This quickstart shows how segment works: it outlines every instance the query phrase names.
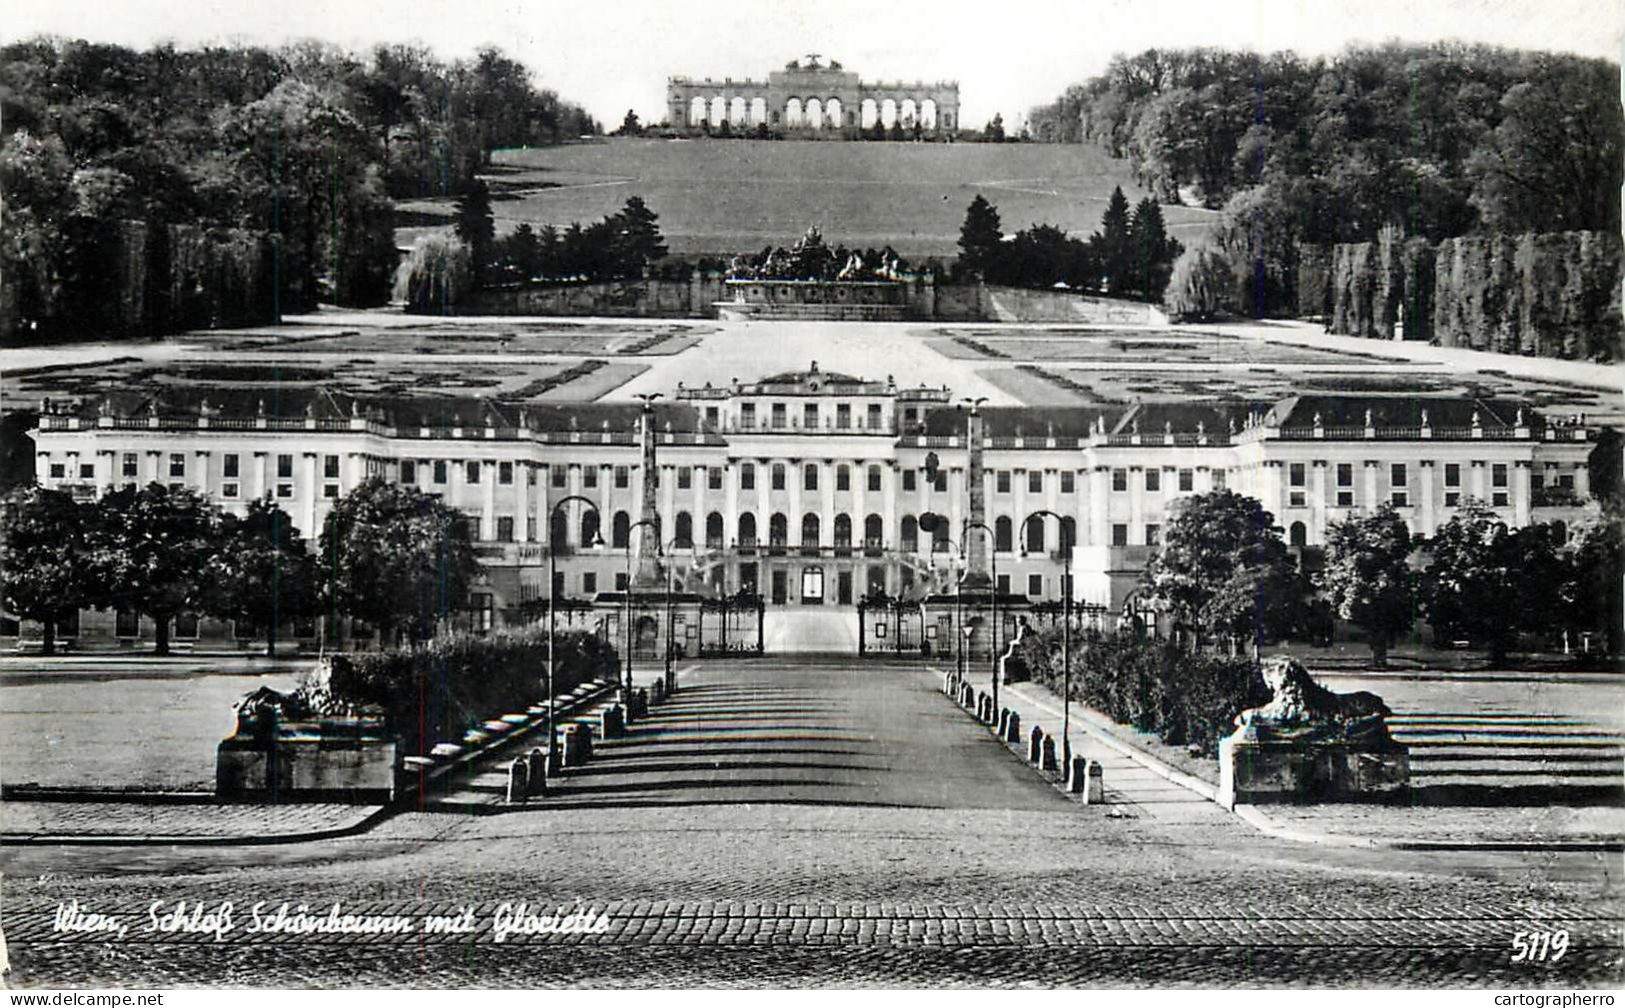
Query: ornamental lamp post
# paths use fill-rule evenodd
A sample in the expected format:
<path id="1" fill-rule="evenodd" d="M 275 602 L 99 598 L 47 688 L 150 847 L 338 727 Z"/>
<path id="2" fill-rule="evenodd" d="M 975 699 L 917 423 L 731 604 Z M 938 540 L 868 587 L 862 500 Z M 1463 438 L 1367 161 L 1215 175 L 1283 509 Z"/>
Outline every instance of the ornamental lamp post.
<path id="1" fill-rule="evenodd" d="M 556 643 L 556 611 L 560 595 L 556 562 L 558 552 L 568 541 L 568 527 L 564 527 L 563 542 L 554 542 L 552 535 L 560 510 L 572 502 L 579 502 L 594 514 L 598 513 L 598 506 L 589 499 L 579 495 L 570 495 L 558 501 L 550 508 L 548 554 L 549 558 L 548 649 L 547 678 L 548 707 L 547 714 L 547 764 L 550 772 L 557 764 L 555 705 Z M 595 530 L 594 540 L 590 545 L 603 545 L 602 536 Z"/>
<path id="2" fill-rule="evenodd" d="M 1023 521 L 1021 529 L 1023 553 L 1027 552 L 1026 548 L 1028 527 L 1032 519 L 1052 517 L 1056 519 L 1059 527 L 1058 542 L 1062 553 L 1063 565 L 1063 576 L 1061 584 L 1063 628 L 1063 767 L 1071 767 L 1070 733 L 1070 622 L 1072 587 L 1071 576 L 1071 552 L 1068 533 L 1069 525 L 1065 518 L 1053 511 L 1046 509 L 1041 509 L 1032 513 Z"/>

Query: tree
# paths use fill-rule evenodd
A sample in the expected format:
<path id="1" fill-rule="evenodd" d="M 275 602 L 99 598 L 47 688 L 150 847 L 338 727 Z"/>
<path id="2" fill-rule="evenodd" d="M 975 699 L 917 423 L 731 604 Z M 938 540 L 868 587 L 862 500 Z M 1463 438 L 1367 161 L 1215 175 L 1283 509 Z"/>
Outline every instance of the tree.
<path id="1" fill-rule="evenodd" d="M 1160 301 L 1170 279 L 1172 263 L 1183 250 L 1183 245 L 1168 236 L 1160 205 L 1148 196 L 1136 206 L 1129 228 L 1127 264 L 1128 268 L 1128 293 L 1152 303 Z"/>
<path id="2" fill-rule="evenodd" d="M 1204 632 L 1223 634 L 1232 641 L 1250 638 L 1256 650 L 1261 640 L 1282 635 L 1298 626 L 1305 598 L 1304 587 L 1273 519 L 1257 500 L 1225 489 L 1185 498 L 1172 506 L 1161 545 L 1142 574 L 1141 583 L 1149 597 L 1167 607 L 1177 623 L 1190 629 L 1197 643 Z"/>
<path id="3" fill-rule="evenodd" d="M 630 196 L 621 211 L 606 221 L 613 230 L 611 257 L 618 275 L 632 279 L 641 278 L 652 264 L 668 254 L 658 224 L 658 216 L 648 208 L 640 196 Z"/>
<path id="4" fill-rule="evenodd" d="M 1108 292 L 1119 295 L 1132 289 L 1133 271 L 1133 249 L 1130 242 L 1130 208 L 1120 186 L 1115 186 L 1101 220 L 1101 229 L 1092 238 L 1098 260 L 1104 273 Z"/>
<path id="5" fill-rule="evenodd" d="M 385 636 L 402 629 L 413 642 L 430 637 L 439 622 L 464 606 L 470 584 L 478 570 L 466 515 L 411 487 L 372 478 L 357 486 L 329 511 L 319 541 L 323 577 L 334 608 L 379 628 Z"/>
<path id="6" fill-rule="evenodd" d="M 962 272 L 990 273 L 1003 239 L 1000 218 L 997 209 L 978 193 L 968 205 L 958 244 L 960 249 L 958 267 Z"/>
<path id="7" fill-rule="evenodd" d="M 542 253 L 541 241 L 529 223 L 520 223 L 503 243 L 504 252 L 503 256 L 505 268 L 517 273 L 520 280 L 528 282 L 542 273 Z"/>
<path id="8" fill-rule="evenodd" d="M 1574 529 L 1568 579 L 1563 597 L 1571 615 L 1564 622 L 1579 629 L 1603 630 L 1609 654 L 1618 654 L 1622 647 L 1621 634 L 1625 627 L 1625 585 L 1620 574 L 1625 568 L 1625 509 L 1617 496 L 1603 498 L 1602 507 Z"/>
<path id="9" fill-rule="evenodd" d="M 618 134 L 624 136 L 640 136 L 643 132 L 643 128 L 634 110 L 628 109 L 618 130 Z"/>
<path id="10" fill-rule="evenodd" d="M 1002 143 L 1006 139 L 1004 125 L 1001 113 L 996 113 L 983 130 L 984 139 L 989 142 Z"/>
<path id="11" fill-rule="evenodd" d="M 128 486 L 106 493 L 97 503 L 88 567 L 98 587 L 95 604 L 128 608 L 148 615 L 155 624 L 155 655 L 169 654 L 170 623 L 176 615 L 203 608 L 207 570 L 219 546 L 218 513 L 205 498 L 190 487 L 172 489 L 156 482 L 138 489 Z"/>
<path id="12" fill-rule="evenodd" d="M 0 497 L 0 597 L 9 616 L 39 621 L 42 626 L 42 653 L 54 655 L 58 617 L 83 607 L 93 595 L 88 566 L 89 532 L 94 516 L 93 508 L 78 504 L 69 493 L 27 485 Z"/>
<path id="13" fill-rule="evenodd" d="M 441 233 L 429 233 L 420 236 L 407 257 L 401 263 L 396 272 L 394 294 L 395 300 L 407 302 L 408 310 L 421 313 L 438 312 L 446 313 L 456 306 L 473 287 L 472 258 L 466 245 L 455 237 Z"/>
<path id="14" fill-rule="evenodd" d="M 1384 504 L 1372 514 L 1332 523 L 1327 531 L 1325 565 L 1319 576 L 1320 586 L 1339 616 L 1358 625 L 1365 631 L 1376 668 L 1386 667 L 1386 651 L 1396 637 L 1410 628 L 1414 619 L 1415 603 L 1414 575 L 1407 562 L 1412 548 L 1408 527 L 1391 505 Z"/>
<path id="15" fill-rule="evenodd" d="M 1424 601 L 1436 640 L 1449 641 L 1463 637 L 1488 648 L 1491 665 L 1502 664 L 1525 621 L 1522 609 L 1525 597 L 1544 590 L 1556 591 L 1558 586 L 1527 583 L 1519 566 L 1530 543 L 1519 543 L 1496 513 L 1480 500 L 1465 499 L 1450 521 L 1441 526 L 1427 547 L 1432 559 L 1424 575 Z"/>
<path id="16" fill-rule="evenodd" d="M 1234 276 L 1228 259 L 1219 251 L 1209 246 L 1196 246 L 1183 251 L 1174 263 L 1169 283 L 1164 296 L 1164 306 L 1170 316 L 1178 320 L 1207 320 L 1234 310 Z"/>
<path id="17" fill-rule="evenodd" d="M 287 621 L 317 614 L 317 568 L 299 531 L 278 504 L 268 497 L 250 501 L 245 516 L 226 514 L 221 516 L 219 534 L 220 548 L 212 558 L 207 574 L 209 610 L 222 617 L 249 621 L 266 629 L 266 655 L 274 658 L 278 628 Z"/>
<path id="18" fill-rule="evenodd" d="M 489 190 L 483 180 L 475 179 L 455 204 L 454 234 L 469 250 L 473 274 L 477 282 L 483 283 L 493 259 L 494 227 Z"/>

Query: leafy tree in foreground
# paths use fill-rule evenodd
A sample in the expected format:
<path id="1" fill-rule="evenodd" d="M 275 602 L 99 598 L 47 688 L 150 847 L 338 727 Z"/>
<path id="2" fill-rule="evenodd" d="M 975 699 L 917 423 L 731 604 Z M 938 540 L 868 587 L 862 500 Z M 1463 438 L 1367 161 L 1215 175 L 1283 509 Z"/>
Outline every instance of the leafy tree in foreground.
<path id="1" fill-rule="evenodd" d="M 1233 643 L 1239 639 L 1251 639 L 1255 650 L 1262 639 L 1284 635 L 1299 625 L 1306 591 L 1270 513 L 1255 499 L 1225 489 L 1183 499 L 1173 507 L 1161 546 L 1148 565 L 1140 580 L 1150 597 L 1169 607 L 1177 622 L 1191 630 L 1197 645 L 1203 632 L 1223 635 Z"/>
<path id="2" fill-rule="evenodd" d="M 1164 306 L 1170 316 L 1179 320 L 1208 320 L 1232 310 L 1234 305 L 1234 275 L 1229 261 L 1219 250 L 1206 246 L 1197 246 L 1186 250 L 1174 261 L 1171 278 L 1164 296 Z"/>
<path id="3" fill-rule="evenodd" d="M 168 655 L 171 621 L 179 613 L 201 609 L 206 585 L 206 571 L 218 548 L 217 512 L 206 499 L 187 486 L 175 490 L 156 482 L 141 488 L 124 487 L 105 494 L 96 505 L 99 513 L 91 536 L 90 569 L 98 584 L 97 604 L 126 607 L 147 614 L 155 624 L 155 654 Z"/>
<path id="4" fill-rule="evenodd" d="M 1003 239 L 1000 218 L 997 209 L 978 193 L 968 206 L 958 242 L 960 250 L 958 265 L 961 271 L 973 271 L 985 274 L 990 273 Z"/>
<path id="5" fill-rule="evenodd" d="M 1517 547 L 1505 523 L 1484 502 L 1468 498 L 1449 521 L 1440 527 L 1428 546 L 1432 561 L 1425 574 L 1425 603 L 1436 640 L 1449 641 L 1461 636 L 1488 647 L 1491 664 L 1502 664 L 1516 637 L 1522 595 L 1526 589 L 1517 566 Z"/>
<path id="6" fill-rule="evenodd" d="M 251 501 L 244 517 L 224 513 L 220 520 L 220 548 L 210 563 L 207 578 L 209 586 L 209 610 L 224 617 L 250 621 L 266 629 L 266 655 L 274 657 L 280 624 L 317 613 L 317 568 L 298 529 L 274 500 L 264 498 Z"/>
<path id="7" fill-rule="evenodd" d="M 1414 575 L 1407 563 L 1412 544 L 1406 523 L 1390 505 L 1385 504 L 1372 514 L 1332 523 L 1327 531 L 1325 565 L 1320 574 L 1320 584 L 1339 616 L 1360 626 L 1366 633 L 1376 667 L 1385 667 L 1388 648 L 1395 638 L 1410 628 L 1414 619 L 1415 604 Z"/>
<path id="8" fill-rule="evenodd" d="M 94 518 L 92 507 L 79 505 L 68 493 L 28 485 L 0 497 L 0 589 L 7 614 L 42 623 L 42 653 L 54 654 L 58 618 L 61 613 L 78 609 L 90 599 L 92 582 L 87 569 L 87 524 Z"/>
<path id="9" fill-rule="evenodd" d="M 361 483 L 328 512 L 320 538 L 321 565 L 330 597 L 339 611 L 378 627 L 386 635 L 403 629 L 414 642 L 431 636 L 437 623 L 464 606 L 469 586 L 478 569 L 466 515 L 413 488 L 373 478 Z"/>
<path id="10" fill-rule="evenodd" d="M 407 302 L 408 310 L 421 313 L 434 312 L 449 313 L 473 287 L 472 259 L 467 245 L 453 236 L 442 233 L 429 233 L 419 237 L 410 252 L 397 269 L 394 290 L 394 299 Z"/>

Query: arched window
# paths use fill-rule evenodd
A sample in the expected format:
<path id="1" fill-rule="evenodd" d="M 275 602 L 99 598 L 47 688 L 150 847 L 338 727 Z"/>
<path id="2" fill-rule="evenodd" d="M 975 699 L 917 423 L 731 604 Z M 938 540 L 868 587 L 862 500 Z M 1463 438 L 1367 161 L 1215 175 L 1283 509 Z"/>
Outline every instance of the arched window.
<path id="1" fill-rule="evenodd" d="M 801 524 L 801 546 L 806 547 L 817 547 L 820 543 L 820 520 L 818 514 L 809 512 L 805 514 Z"/>
<path id="2" fill-rule="evenodd" d="M 852 524 L 851 519 L 845 512 L 835 516 L 833 531 L 833 545 L 839 548 L 849 548 L 852 544 Z"/>
<path id="3" fill-rule="evenodd" d="M 784 114 L 784 124 L 788 127 L 799 127 L 802 123 L 802 104 L 799 98 L 790 98 L 786 103 Z"/>
<path id="4" fill-rule="evenodd" d="M 1296 521 L 1291 524 L 1289 531 L 1289 545 L 1300 547 L 1307 545 L 1307 534 L 1306 527 L 1302 521 Z"/>
<path id="5" fill-rule="evenodd" d="M 900 547 L 903 551 L 914 552 L 918 550 L 918 528 L 916 518 L 912 515 L 906 515 L 901 519 L 900 542 Z"/>
<path id="6" fill-rule="evenodd" d="M 844 126 L 843 115 L 843 105 L 838 97 L 831 97 L 825 104 L 825 110 L 826 120 L 829 127 L 838 129 Z"/>
<path id="7" fill-rule="evenodd" d="M 693 522 L 691 514 L 686 511 L 681 511 L 676 515 L 674 545 L 680 547 L 693 547 Z"/>
<path id="8" fill-rule="evenodd" d="M 724 518 L 719 512 L 712 512 L 706 518 L 706 548 L 711 549 L 722 549 L 724 544 Z"/>
<path id="9" fill-rule="evenodd" d="M 690 107 L 689 125 L 694 126 L 703 125 L 706 120 L 706 112 L 707 104 L 705 98 L 696 96 L 691 100 Z"/>
<path id="10" fill-rule="evenodd" d="M 1022 549 L 1027 552 L 1041 552 L 1045 550 L 1045 522 L 1043 518 L 1034 516 L 1028 519 L 1024 528 Z"/>
<path id="11" fill-rule="evenodd" d="M 996 519 L 994 526 L 994 547 L 996 552 L 1009 552 L 1013 549 L 1012 526 L 1012 520 L 1006 516 L 1001 516 Z"/>
<path id="12" fill-rule="evenodd" d="M 763 124 L 767 121 L 767 110 L 765 98 L 757 97 L 751 100 L 749 116 L 751 126 Z"/>
<path id="13" fill-rule="evenodd" d="M 916 102 L 911 98 L 906 98 L 901 102 L 898 112 L 898 122 L 905 129 L 911 128 L 915 125 L 917 114 Z"/>
<path id="14" fill-rule="evenodd" d="M 884 536 L 883 527 L 883 518 L 878 514 L 870 514 L 865 518 L 864 527 L 864 546 L 878 548 L 881 544 Z"/>
<path id="15" fill-rule="evenodd" d="M 932 99 L 928 98 L 921 101 L 919 119 L 922 127 L 929 130 L 934 130 L 938 123 L 938 112 L 936 102 Z"/>
<path id="16" fill-rule="evenodd" d="M 822 102 L 817 98 L 813 98 L 806 101 L 805 112 L 806 124 L 814 129 L 821 129 L 824 125 Z"/>
<path id="17" fill-rule="evenodd" d="M 1061 537 L 1058 545 L 1062 550 L 1067 550 L 1077 545 L 1077 530 L 1075 517 L 1067 516 L 1062 519 Z"/>
<path id="18" fill-rule="evenodd" d="M 627 511 L 617 511 L 612 518 L 612 526 L 611 547 L 618 549 L 626 549 L 629 544 L 629 535 L 630 519 Z"/>
<path id="19" fill-rule="evenodd" d="M 744 126 L 747 120 L 746 101 L 742 96 L 735 96 L 729 104 L 729 121 L 732 126 Z"/>
<path id="20" fill-rule="evenodd" d="M 720 96 L 716 96 L 711 100 L 710 109 L 710 123 L 714 126 L 720 125 L 726 118 L 727 113 L 725 100 Z"/>
<path id="21" fill-rule="evenodd" d="M 602 544 L 597 541 L 599 537 L 600 522 L 597 510 L 588 510 L 581 517 L 581 534 L 580 541 L 581 545 L 588 547 Z"/>
<path id="22" fill-rule="evenodd" d="M 885 98 L 880 105 L 880 123 L 889 130 L 897 121 L 897 102 L 891 98 Z"/>
<path id="23" fill-rule="evenodd" d="M 740 515 L 738 522 L 738 546 L 754 546 L 757 539 L 757 524 L 753 513 L 747 512 Z"/>
<path id="24" fill-rule="evenodd" d="M 862 128 L 869 129 L 873 127 L 875 123 L 879 121 L 879 106 L 873 98 L 864 98 L 860 104 L 859 123 Z"/>
<path id="25" fill-rule="evenodd" d="M 770 545 L 783 547 L 787 544 L 787 517 L 781 513 L 776 513 L 771 516 L 769 533 Z"/>

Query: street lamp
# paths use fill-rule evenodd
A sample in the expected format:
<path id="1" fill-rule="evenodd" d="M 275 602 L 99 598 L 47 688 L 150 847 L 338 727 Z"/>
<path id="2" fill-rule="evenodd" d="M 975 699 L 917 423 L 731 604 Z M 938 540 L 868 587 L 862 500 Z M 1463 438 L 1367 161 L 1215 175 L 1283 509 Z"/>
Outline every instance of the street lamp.
<path id="1" fill-rule="evenodd" d="M 629 525 L 626 552 L 626 576 L 625 595 L 626 623 L 625 634 L 626 640 L 625 683 L 622 702 L 629 705 L 633 694 L 633 667 L 634 629 L 632 623 L 632 606 L 633 584 L 631 567 L 633 557 L 632 544 L 635 538 L 633 534 L 637 528 L 646 526 L 652 529 L 656 536 L 656 557 L 662 556 L 659 540 L 660 526 L 658 518 L 652 519 L 641 519 Z"/>
<path id="2" fill-rule="evenodd" d="M 990 621 L 991 625 L 990 644 L 990 656 L 992 687 L 992 698 L 995 712 L 998 708 L 999 684 L 1000 678 L 998 644 L 999 621 L 997 604 L 998 592 L 997 563 L 996 559 L 997 547 L 996 537 L 992 529 L 984 522 L 976 522 L 966 521 L 962 528 L 962 539 L 966 538 L 970 531 L 978 529 L 986 533 L 989 540 L 988 554 L 990 565 Z"/>
<path id="3" fill-rule="evenodd" d="M 1070 622 L 1072 587 L 1071 576 L 1071 553 L 1068 534 L 1069 525 L 1065 518 L 1052 510 L 1041 509 L 1032 513 L 1022 522 L 1021 531 L 1023 553 L 1026 549 L 1028 524 L 1035 518 L 1053 517 L 1057 520 L 1059 528 L 1058 542 L 1062 553 L 1063 565 L 1063 576 L 1061 586 L 1063 626 L 1063 766 L 1069 773 L 1071 756 L 1070 745 Z"/>
<path id="4" fill-rule="evenodd" d="M 548 649 L 547 682 L 548 701 L 547 720 L 548 743 L 547 752 L 547 764 L 550 770 L 557 765 L 556 728 L 554 712 L 555 700 L 556 646 L 556 611 L 559 598 L 556 558 L 563 543 L 553 541 L 552 533 L 561 508 L 572 502 L 580 502 L 596 515 L 599 509 L 593 501 L 580 495 L 571 495 L 557 501 L 550 510 L 548 551 L 549 559 Z M 590 545 L 602 545 L 602 536 L 595 531 L 594 542 Z M 568 533 L 566 526 L 565 533 L 561 538 L 567 543 Z"/>

